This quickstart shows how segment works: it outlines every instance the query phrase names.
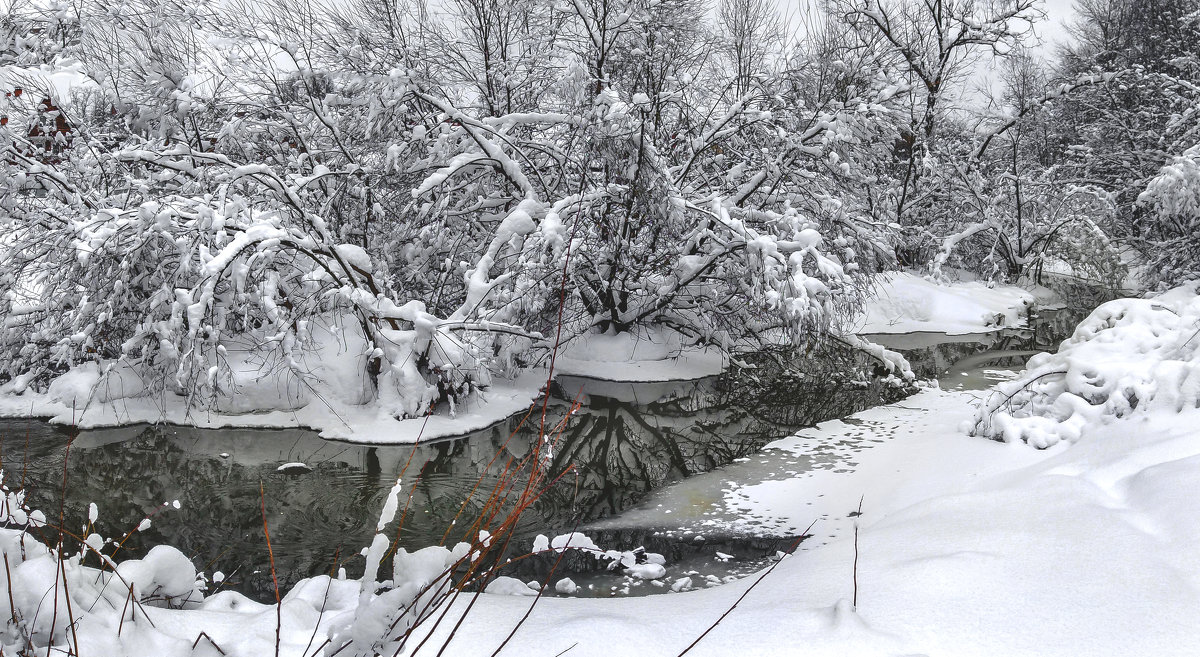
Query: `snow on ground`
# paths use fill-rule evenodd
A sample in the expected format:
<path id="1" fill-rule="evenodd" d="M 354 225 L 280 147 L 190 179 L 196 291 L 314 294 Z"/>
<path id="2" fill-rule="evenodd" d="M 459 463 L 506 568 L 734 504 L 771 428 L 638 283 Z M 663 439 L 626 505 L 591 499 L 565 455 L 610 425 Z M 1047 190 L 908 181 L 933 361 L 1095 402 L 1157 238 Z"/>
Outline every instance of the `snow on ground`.
<path id="1" fill-rule="evenodd" d="M 797 461 L 793 469 L 726 486 L 718 503 L 731 511 L 718 519 L 729 529 L 800 531 L 816 518 L 813 536 L 738 602 L 757 577 L 709 589 L 629 599 L 543 598 L 502 654 L 612 656 L 676 655 L 736 602 L 738 606 L 689 655 L 1109 655 L 1191 655 L 1200 635 L 1200 513 L 1193 501 L 1200 484 L 1200 443 L 1195 436 L 1200 410 L 1145 414 L 1095 426 L 1076 442 L 1041 451 L 1021 442 L 1003 443 L 965 435 L 977 391 L 927 389 L 906 400 L 825 424 L 772 444 L 769 454 Z M 229 655 L 262 655 L 274 651 L 275 610 L 224 592 L 184 610 L 145 609 L 155 626 L 136 622 L 119 641 L 104 637 L 116 621 L 103 615 L 79 624 L 81 644 L 103 646 L 109 655 L 185 655 L 202 630 Z M 282 655 L 303 655 L 318 621 L 317 645 L 330 628 L 349 622 L 362 597 L 356 582 L 314 577 L 287 594 L 283 607 Z M 532 602 L 529 596 L 483 594 L 457 632 L 446 655 L 490 655 Z M 863 499 L 857 549 L 858 604 L 854 608 L 854 511 Z M 21 563 L 20 576 L 52 586 L 53 574 Z M 428 646 L 440 645 L 467 602 L 463 599 Z M 167 576 L 151 567 L 147 587 Z M 733 478 L 728 470 L 705 475 L 718 480 Z M 757 526 L 735 520 L 735 515 L 762 520 Z M 120 595 L 106 594 L 118 610 Z"/>
<path id="2" fill-rule="evenodd" d="M 48 417 L 52 423 L 73 424 L 85 429 L 159 422 L 205 428 L 307 428 L 317 431 L 325 438 L 368 444 L 399 444 L 460 435 L 484 428 L 529 408 L 545 382 L 545 376 L 535 373 L 509 381 L 496 380 L 487 390 L 458 405 L 452 418 L 443 410 L 426 418 L 397 419 L 377 405 L 350 403 L 331 394 L 316 395 L 296 408 L 273 408 L 269 401 L 258 400 L 258 407 L 244 407 L 240 413 L 187 408 L 184 399 L 141 396 L 99 400 L 91 396 L 91 385 L 87 376 L 76 372 L 62 377 L 44 394 L 27 391 L 20 395 L 0 392 L 0 417 Z M 246 392 L 266 397 L 277 389 L 273 384 Z M 68 395 L 63 388 L 73 388 Z"/>
<path id="3" fill-rule="evenodd" d="M 686 346 L 682 336 L 672 331 L 662 329 L 649 335 L 631 334 L 597 334 L 581 336 L 563 347 L 556 358 L 554 366 L 556 374 L 583 376 L 613 381 L 634 382 L 647 382 L 692 380 L 721 373 L 728 364 L 727 357 L 718 350 Z"/>
<path id="4" fill-rule="evenodd" d="M 1022 464 L 1042 458 L 1036 451 L 1011 447 L 993 441 L 965 439 L 959 427 L 971 418 L 981 392 L 927 389 L 897 404 L 872 408 L 844 419 L 829 421 L 768 444 L 760 453 L 715 471 L 683 480 L 653 494 L 637 508 L 595 525 L 602 529 L 635 526 L 670 530 L 674 533 L 797 536 L 815 520 L 814 539 L 804 544 L 804 550 L 845 534 L 862 497 L 865 516 L 880 504 L 904 506 L 936 494 L 951 492 L 999 468 L 1011 467 L 1015 458 Z M 948 472 L 943 465 L 949 457 L 959 466 Z"/>
<path id="5" fill-rule="evenodd" d="M 1029 309 L 1034 304 L 1035 295 L 1020 288 L 1009 286 L 992 286 L 973 281 L 943 284 L 906 272 L 890 272 L 877 275 L 873 297 L 867 301 L 865 312 L 854 325 L 854 331 L 859 334 L 907 333 L 928 331 L 956 335 L 991 331 L 999 328 L 1024 326 Z"/>
<path id="6" fill-rule="evenodd" d="M 450 409 L 440 408 L 428 417 L 397 420 L 379 401 L 365 400 L 365 351 L 353 336 L 332 331 L 322 337 L 319 348 L 304 357 L 311 376 L 302 382 L 283 368 L 272 368 L 230 349 L 231 380 L 209 408 L 189 407 L 187 398 L 176 394 L 148 395 L 140 377 L 129 368 L 116 363 L 86 363 L 55 379 L 45 393 L 34 392 L 21 377 L 0 386 L 0 417 L 47 417 L 51 422 L 93 428 L 160 422 L 206 428 L 307 428 L 319 431 L 321 437 L 366 444 L 399 444 L 459 435 L 482 429 L 529 408 L 546 382 L 546 369 L 534 369 L 511 380 L 494 377 L 486 390 L 469 396 Z M 565 346 L 556 359 L 554 371 L 561 381 L 578 376 L 615 382 L 662 382 L 697 379 L 721 373 L 728 359 L 717 350 L 686 347 L 679 335 L 663 330 L 650 336 L 588 335 Z"/>
<path id="7" fill-rule="evenodd" d="M 957 424 L 970 417 L 969 392 L 924 391 L 900 404 L 869 410 L 844 423 L 835 421 L 774 445 L 775 450 L 801 456 L 818 448 L 819 439 L 834 441 L 843 465 L 729 488 L 722 503 L 741 514 L 768 520 L 778 529 L 801 530 L 817 519 L 807 546 L 783 561 L 691 655 L 742 655 L 1191 655 L 1200 637 L 1200 515 L 1192 501 L 1200 483 L 1200 443 L 1194 436 L 1200 412 L 1152 415 L 1099 427 L 1070 449 L 1039 451 L 1020 443 L 1004 444 L 967 436 Z M 730 585 L 665 597 L 612 600 L 544 600 L 519 635 L 519 652 L 537 644 L 551 654 L 573 645 L 573 655 L 675 655 L 736 601 L 754 577 Z M 460 630 L 449 654 L 488 654 L 499 643 L 494 633 L 515 621 L 527 604 L 490 598 Z M 847 517 L 862 496 L 858 551 L 859 606 L 853 610 L 854 520 Z"/>

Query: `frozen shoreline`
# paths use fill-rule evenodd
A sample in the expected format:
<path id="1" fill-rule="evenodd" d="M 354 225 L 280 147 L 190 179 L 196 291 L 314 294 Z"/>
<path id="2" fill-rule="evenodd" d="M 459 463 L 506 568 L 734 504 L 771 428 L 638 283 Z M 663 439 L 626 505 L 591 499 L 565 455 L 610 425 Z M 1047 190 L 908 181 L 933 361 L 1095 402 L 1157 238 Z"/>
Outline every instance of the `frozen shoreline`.
<path id="1" fill-rule="evenodd" d="M 154 398 L 134 394 L 98 399 L 90 392 L 97 375 L 79 368 L 56 382 L 49 392 L 14 394 L 8 385 L 0 387 L 0 417 L 35 417 L 86 429 L 148 423 L 169 423 L 204 428 L 309 428 L 330 439 L 365 444 L 401 444 L 462 435 L 491 425 L 530 408 L 547 380 L 545 369 L 530 370 L 511 381 L 495 379 L 487 391 L 458 405 L 452 418 L 443 408 L 429 417 L 396 420 L 378 403 L 357 404 L 338 386 L 362 377 L 351 370 L 354 361 L 341 349 L 316 365 L 334 376 L 330 389 L 296 393 L 294 384 L 281 380 L 264 383 L 245 373 L 242 391 L 227 402 L 236 412 L 187 408 L 184 397 Z M 937 284 L 908 273 L 887 274 L 859 322 L 859 334 L 892 334 L 922 331 L 967 335 L 1023 325 L 1033 296 L 1015 287 L 988 288 L 978 283 Z M 719 374 L 730 365 L 726 356 L 716 351 L 683 347 L 677 336 L 666 333 L 645 337 L 602 335 L 587 336 L 564 348 L 555 361 L 554 375 L 580 376 L 608 381 L 639 383 L 691 380 Z M 134 378 L 118 371 L 118 384 Z M 129 387 L 137 391 L 139 381 Z"/>
<path id="2" fill-rule="evenodd" d="M 59 401 L 52 401 L 47 394 L 0 395 L 0 418 L 43 418 L 54 424 L 71 425 L 86 429 L 162 423 L 210 429 L 233 428 L 293 429 L 302 428 L 317 431 L 322 438 L 360 444 L 404 444 L 460 436 L 489 426 L 531 408 L 545 382 L 545 378 L 531 373 L 514 381 L 495 384 L 481 397 L 477 396 L 458 406 L 454 417 L 441 414 L 397 420 L 375 405 L 355 406 L 328 399 L 323 403 L 315 402 L 295 410 L 274 410 L 256 413 L 231 414 L 184 408 L 181 400 L 163 409 L 155 400 L 143 397 L 125 398 L 89 405 L 82 414 Z"/>

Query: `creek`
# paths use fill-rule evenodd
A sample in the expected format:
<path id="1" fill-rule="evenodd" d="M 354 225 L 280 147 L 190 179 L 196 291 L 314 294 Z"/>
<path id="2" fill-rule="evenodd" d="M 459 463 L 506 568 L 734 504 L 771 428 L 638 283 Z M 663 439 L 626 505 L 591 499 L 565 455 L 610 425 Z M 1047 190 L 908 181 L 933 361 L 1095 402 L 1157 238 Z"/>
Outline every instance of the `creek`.
<path id="1" fill-rule="evenodd" d="M 537 423 L 517 416 L 477 432 L 418 445 L 369 446 L 323 440 L 307 429 L 199 429 L 161 424 L 78 431 L 37 420 L 0 420 L 0 446 L 7 486 L 25 488 L 29 505 L 56 521 L 61 511 L 68 531 L 83 531 L 91 502 L 100 513 L 93 531 L 110 538 L 129 535 L 120 552 L 124 558 L 140 556 L 153 545 L 167 543 L 184 551 L 202 572 L 224 574 L 222 586 L 264 601 L 274 597 L 262 510 L 265 505 L 279 585 L 284 591 L 301 578 L 345 568 L 350 577 L 362 572 L 361 548 L 369 544 L 385 494 L 404 470 L 403 500 L 410 499 L 398 537 L 408 550 L 459 540 L 478 531 L 473 523 L 506 463 L 521 460 L 538 438 Z M 511 552 L 527 552 L 536 533 L 552 536 L 618 516 L 657 489 L 756 455 L 763 445 L 808 426 L 902 398 L 909 391 L 885 379 L 871 361 L 848 350 L 826 347 L 805 355 L 769 351 L 750 359 L 750 366 L 700 380 L 632 384 L 569 376 L 557 377 L 549 400 L 547 426 L 564 423 L 548 471 L 567 474 L 522 515 Z M 1049 348 L 1068 322 L 1049 317 L 1031 329 L 955 337 L 933 334 L 867 336 L 906 353 L 920 376 L 989 382 L 987 360 L 1001 359 L 996 373 L 1020 364 L 1036 350 Z M 628 551 L 643 546 L 716 582 L 750 572 L 796 540 L 792 536 L 737 535 L 678 536 L 650 529 L 599 530 L 593 537 L 602 547 Z M 555 577 L 569 574 L 607 594 L 621 589 L 621 581 L 605 581 L 602 561 L 574 558 Z M 514 567 L 512 574 L 529 580 L 546 574 L 546 559 L 529 559 Z M 130 532 L 147 516 L 150 527 Z"/>

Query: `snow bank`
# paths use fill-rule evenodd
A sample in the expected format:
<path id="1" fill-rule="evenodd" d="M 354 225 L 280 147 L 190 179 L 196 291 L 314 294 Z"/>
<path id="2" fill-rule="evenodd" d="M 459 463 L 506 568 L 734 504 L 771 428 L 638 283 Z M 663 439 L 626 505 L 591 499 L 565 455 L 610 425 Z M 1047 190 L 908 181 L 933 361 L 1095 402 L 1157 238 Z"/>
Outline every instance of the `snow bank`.
<path id="1" fill-rule="evenodd" d="M 1200 512 L 1191 500 L 1200 481 L 1199 411 L 1120 420 L 1084 437 L 1073 449 L 1055 453 L 968 437 L 956 427 L 971 416 L 971 393 L 931 389 L 899 403 L 826 424 L 776 444 L 774 450 L 797 459 L 832 443 L 842 462 L 815 472 L 773 472 L 772 486 L 729 486 L 747 522 L 763 513 L 801 531 L 816 519 L 812 537 L 739 601 L 756 577 L 706 590 L 633 599 L 549 599 L 540 603 L 508 649 L 598 657 L 678 654 L 737 602 L 737 606 L 688 655 L 880 655 L 1077 657 L 1081 655 L 1192 655 L 1200 632 Z M 518 600 L 488 597 L 458 629 L 447 655 L 488 655 L 529 605 Z M 725 483 L 739 475 L 724 470 L 710 476 Z M 851 605 L 857 559 L 858 602 Z M 861 435 L 856 443 L 836 444 L 850 434 Z M 863 515 L 850 518 L 862 498 Z M 432 644 L 448 635 L 440 628 Z M 852 529 L 859 524 L 857 550 Z"/>
<path id="2" fill-rule="evenodd" d="M 555 374 L 574 375 L 622 382 L 647 382 L 689 380 L 720 374 L 728 364 L 726 356 L 718 349 L 687 346 L 682 336 L 670 329 L 613 334 L 591 334 L 580 336 L 561 348 L 555 361 Z"/>
<path id="3" fill-rule="evenodd" d="M 867 301 L 864 314 L 854 324 L 854 332 L 861 334 L 886 334 L 920 332 L 936 332 L 954 335 L 992 331 L 999 328 L 1024 326 L 1029 309 L 1034 305 L 1034 295 L 1022 289 L 1009 286 L 988 286 L 979 282 L 957 282 L 949 285 L 938 283 L 907 272 L 889 272 L 876 276 L 874 295 Z"/>
<path id="4" fill-rule="evenodd" d="M 1195 286 L 1178 288 L 1152 299 L 1120 299 L 1103 304 L 1078 326 L 1071 338 L 1063 342 L 1056 354 L 1043 353 L 1031 358 L 1024 373 L 1012 382 L 999 385 L 980 410 L 974 422 L 973 434 L 1009 441 L 1023 441 L 1041 448 L 1079 440 L 1086 429 L 1125 416 L 1158 412 L 1177 413 L 1200 405 L 1200 300 Z"/>
<path id="5" fill-rule="evenodd" d="M 384 406 L 376 402 L 354 403 L 359 388 L 339 387 L 337 377 L 311 384 L 285 378 L 245 382 L 210 410 L 188 408 L 186 398 L 178 395 L 150 396 L 142 394 L 142 388 L 127 386 L 124 377 L 102 379 L 97 364 L 85 364 L 56 379 L 44 394 L 28 390 L 16 395 L 11 382 L 0 387 L 0 417 L 47 417 L 52 423 L 70 424 L 89 429 L 144 423 L 167 423 L 208 429 L 225 428 L 307 428 L 319 432 L 323 438 L 366 444 L 400 444 L 456 436 L 482 429 L 529 408 L 546 382 L 542 373 L 533 373 L 508 381 L 494 381 L 488 390 L 478 392 L 456 406 L 454 417 L 442 411 L 428 417 L 398 419 Z"/>

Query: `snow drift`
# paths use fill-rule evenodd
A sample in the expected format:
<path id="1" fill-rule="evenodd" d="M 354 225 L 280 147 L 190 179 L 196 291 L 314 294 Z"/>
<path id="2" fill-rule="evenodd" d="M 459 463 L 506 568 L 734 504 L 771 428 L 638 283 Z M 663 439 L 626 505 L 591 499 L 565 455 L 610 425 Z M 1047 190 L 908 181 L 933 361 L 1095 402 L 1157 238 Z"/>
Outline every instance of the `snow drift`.
<path id="1" fill-rule="evenodd" d="M 1135 414 L 1158 412 L 1176 413 L 1200 405 L 1200 297 L 1194 284 L 1148 299 L 1120 299 L 1100 305 L 1053 354 L 1043 353 L 1031 358 L 1024 373 L 1013 381 L 998 386 L 979 411 L 974 421 L 973 434 L 1006 441 L 1023 441 L 1043 449 L 1063 441 L 1076 442 L 1088 426 Z"/>

